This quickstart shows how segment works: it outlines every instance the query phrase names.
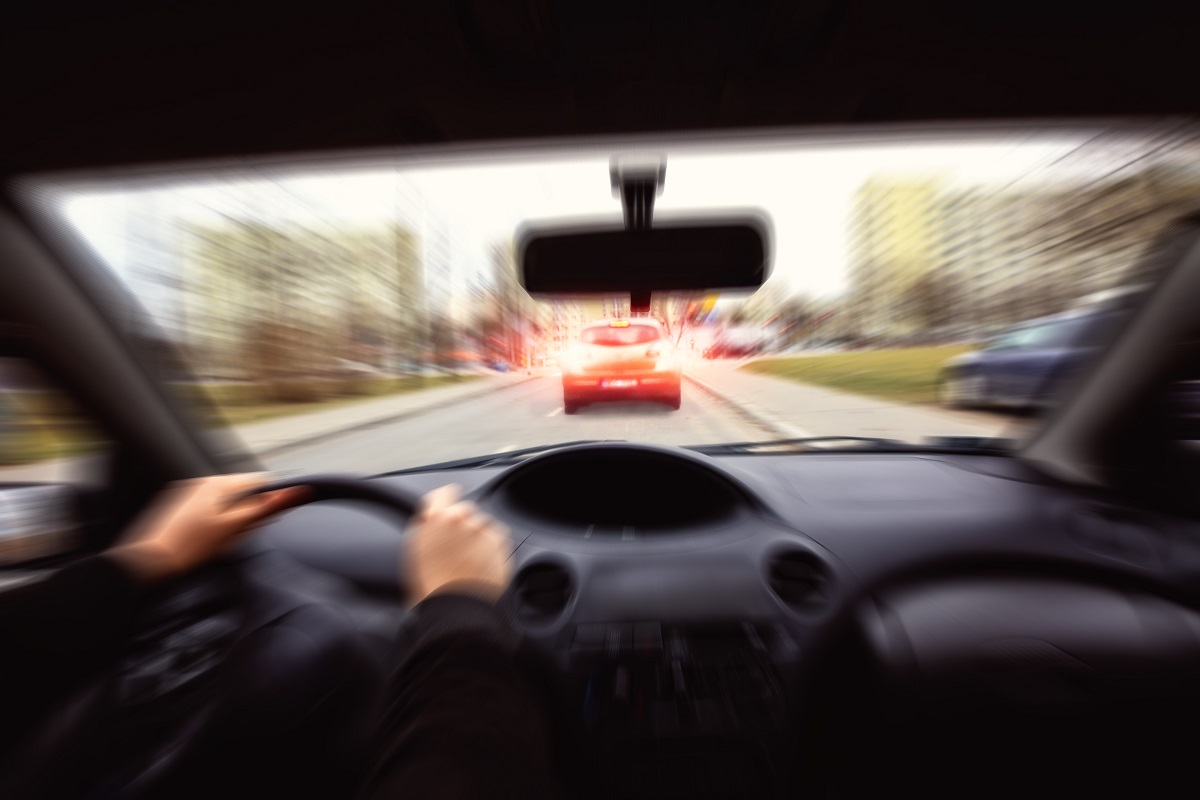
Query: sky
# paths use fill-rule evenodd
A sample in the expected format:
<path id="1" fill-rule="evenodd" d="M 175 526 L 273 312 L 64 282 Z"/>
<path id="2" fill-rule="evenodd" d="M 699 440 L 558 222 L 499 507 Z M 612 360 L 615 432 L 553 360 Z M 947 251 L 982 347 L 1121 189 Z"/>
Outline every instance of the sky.
<path id="1" fill-rule="evenodd" d="M 442 221 L 453 240 L 452 282 L 459 287 L 491 272 L 487 254 L 492 243 L 507 240 L 521 222 L 561 217 L 607 215 L 620 224 L 620 202 L 610 192 L 609 153 L 591 155 L 400 169 L 326 171 L 305 175 L 240 177 L 154 190 L 68 193 L 63 197 L 68 218 L 119 273 L 126 273 L 129 249 L 124 219 L 132 212 L 160 214 L 167 208 L 198 222 L 215 222 L 223 216 L 252 216 L 265 221 L 295 221 L 306 225 L 367 226 L 393 220 L 399 208 L 423 207 L 428 215 Z M 1031 137 L 1011 135 L 1002 140 L 815 148 L 726 148 L 725 152 L 667 151 L 666 181 L 655 211 L 680 212 L 726 208 L 755 208 L 769 215 L 775 232 L 773 278 L 792 292 L 833 297 L 847 288 L 849 268 L 848 224 L 856 191 L 871 176 L 938 178 L 955 185 L 1002 186 L 1030 174 L 1077 148 L 1084 136 Z"/>

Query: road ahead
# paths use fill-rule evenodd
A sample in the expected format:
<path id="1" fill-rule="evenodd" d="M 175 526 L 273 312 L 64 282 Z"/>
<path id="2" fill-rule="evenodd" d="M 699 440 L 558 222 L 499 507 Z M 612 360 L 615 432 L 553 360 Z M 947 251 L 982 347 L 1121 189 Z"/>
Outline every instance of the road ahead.
<path id="1" fill-rule="evenodd" d="M 263 458 L 267 469 L 286 472 L 347 472 L 369 474 L 556 442 L 584 439 L 623 439 L 679 445 L 769 438 L 771 433 L 743 420 L 735 411 L 685 384 L 681 410 L 673 411 L 664 405 L 628 401 L 588 405 L 572 416 L 563 414 L 561 380 L 555 376 L 543 376 L 463 403 L 429 411 L 410 418 L 344 434 L 333 439 L 295 447 Z"/>
<path id="2" fill-rule="evenodd" d="M 213 446 L 257 453 L 264 468 L 286 474 L 337 472 L 366 475 L 528 447 L 579 440 L 623 440 L 679 445 L 818 436 L 880 437 L 918 443 L 933 434 L 1012 437 L 1031 422 L 988 413 L 951 411 L 934 406 L 908 405 L 759 375 L 738 369 L 738 363 L 713 362 L 693 364 L 683 388 L 682 408 L 676 412 L 663 405 L 639 402 L 611 402 L 584 406 L 577 415 L 564 415 L 559 375 L 504 375 L 412 393 L 366 399 L 356 403 L 239 426 L 234 441 L 218 436 Z M 36 482 L 89 479 L 101 474 L 83 458 L 75 457 L 0 468 L 0 480 Z"/>

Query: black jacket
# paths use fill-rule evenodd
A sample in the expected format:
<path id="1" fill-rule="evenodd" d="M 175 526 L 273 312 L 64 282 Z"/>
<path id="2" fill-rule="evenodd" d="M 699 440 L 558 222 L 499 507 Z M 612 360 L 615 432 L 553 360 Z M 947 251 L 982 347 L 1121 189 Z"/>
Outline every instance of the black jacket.
<path id="1" fill-rule="evenodd" d="M 434 596 L 419 604 L 401 642 L 403 657 L 391 681 L 388 702 L 378 729 L 377 762 L 367 781 L 365 794 L 373 800 L 407 797 L 436 798 L 543 798 L 555 796 L 552 777 L 550 728 L 543 704 L 516 658 L 516 637 L 500 613 L 492 605 L 464 595 Z"/>
<path id="2" fill-rule="evenodd" d="M 363 792 L 370 798 L 535 798 L 551 796 L 549 729 L 542 706 L 515 657 L 516 637 L 500 613 L 490 604 L 462 595 L 442 595 L 425 600 L 414 608 L 397 648 L 399 659 L 379 714 L 373 761 Z M 11 755 L 40 716 L 75 687 L 106 667 L 124 642 L 143 590 L 121 566 L 102 555 L 79 560 L 42 580 L 0 592 L 0 629 L 5 655 L 0 661 L 0 694 L 5 712 L 0 718 L 0 754 Z"/>
<path id="3" fill-rule="evenodd" d="M 105 665 L 120 645 L 132 619 L 140 589 L 129 574 L 114 561 L 96 555 L 76 562 L 43 579 L 0 592 L 0 641 L 4 650 L 0 663 L 0 695 L 3 699 L 4 714 L 0 716 L 0 753 L 9 753 L 18 739 L 51 704 Z"/>

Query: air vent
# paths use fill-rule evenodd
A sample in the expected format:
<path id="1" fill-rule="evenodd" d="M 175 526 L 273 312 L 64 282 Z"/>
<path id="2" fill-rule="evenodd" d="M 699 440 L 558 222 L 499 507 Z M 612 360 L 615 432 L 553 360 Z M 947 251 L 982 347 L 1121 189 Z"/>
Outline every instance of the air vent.
<path id="1" fill-rule="evenodd" d="M 561 614 L 570 600 L 574 588 L 568 571 L 559 565 L 543 563 L 527 567 L 518 574 L 513 582 L 518 618 L 532 622 L 547 621 Z"/>
<path id="2" fill-rule="evenodd" d="M 826 564 L 814 554 L 804 551 L 793 550 L 771 557 L 768 568 L 768 582 L 773 592 L 790 608 L 799 613 L 819 613 L 828 607 L 832 590 L 832 578 Z"/>

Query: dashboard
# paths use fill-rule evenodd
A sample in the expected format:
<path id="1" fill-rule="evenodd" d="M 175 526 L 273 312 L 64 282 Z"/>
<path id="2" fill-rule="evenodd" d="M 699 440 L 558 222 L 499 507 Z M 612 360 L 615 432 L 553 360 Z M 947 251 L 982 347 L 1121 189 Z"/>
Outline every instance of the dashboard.
<path id="1" fill-rule="evenodd" d="M 823 452 L 799 455 L 706 455 L 664 446 L 608 443 L 565 447 L 513 465 L 402 474 L 375 478 L 417 494 L 451 482 L 512 531 L 514 580 L 503 602 L 562 717 L 572 767 L 607 794 L 659 796 L 666 785 L 685 796 L 772 795 L 773 787 L 822 778 L 873 792 L 882 773 L 837 767 L 847 742 L 896 776 L 921 761 L 911 756 L 934 741 L 961 766 L 939 769 L 948 795 L 967 790 L 968 767 L 1000 746 L 1020 762 L 1009 736 L 1031 744 L 1030 720 L 1067 708 L 1078 712 L 1032 730 L 1055 731 L 1057 760 L 1090 759 L 1116 746 L 1127 763 L 1139 763 L 1121 726 L 1162 729 L 1164 697 L 1176 714 L 1199 709 L 1200 611 L 1200 527 L 1193 521 L 1140 510 L 1105 496 L 1057 485 L 1017 458 L 988 455 Z M 365 503 L 333 501 L 293 510 L 263 530 L 261 543 L 343 585 L 381 643 L 403 622 L 398 554 L 404 515 Z M 1141 747 L 1164 747 L 1157 737 L 1142 735 Z M 1102 726 L 1091 715 L 1103 707 Z"/>

